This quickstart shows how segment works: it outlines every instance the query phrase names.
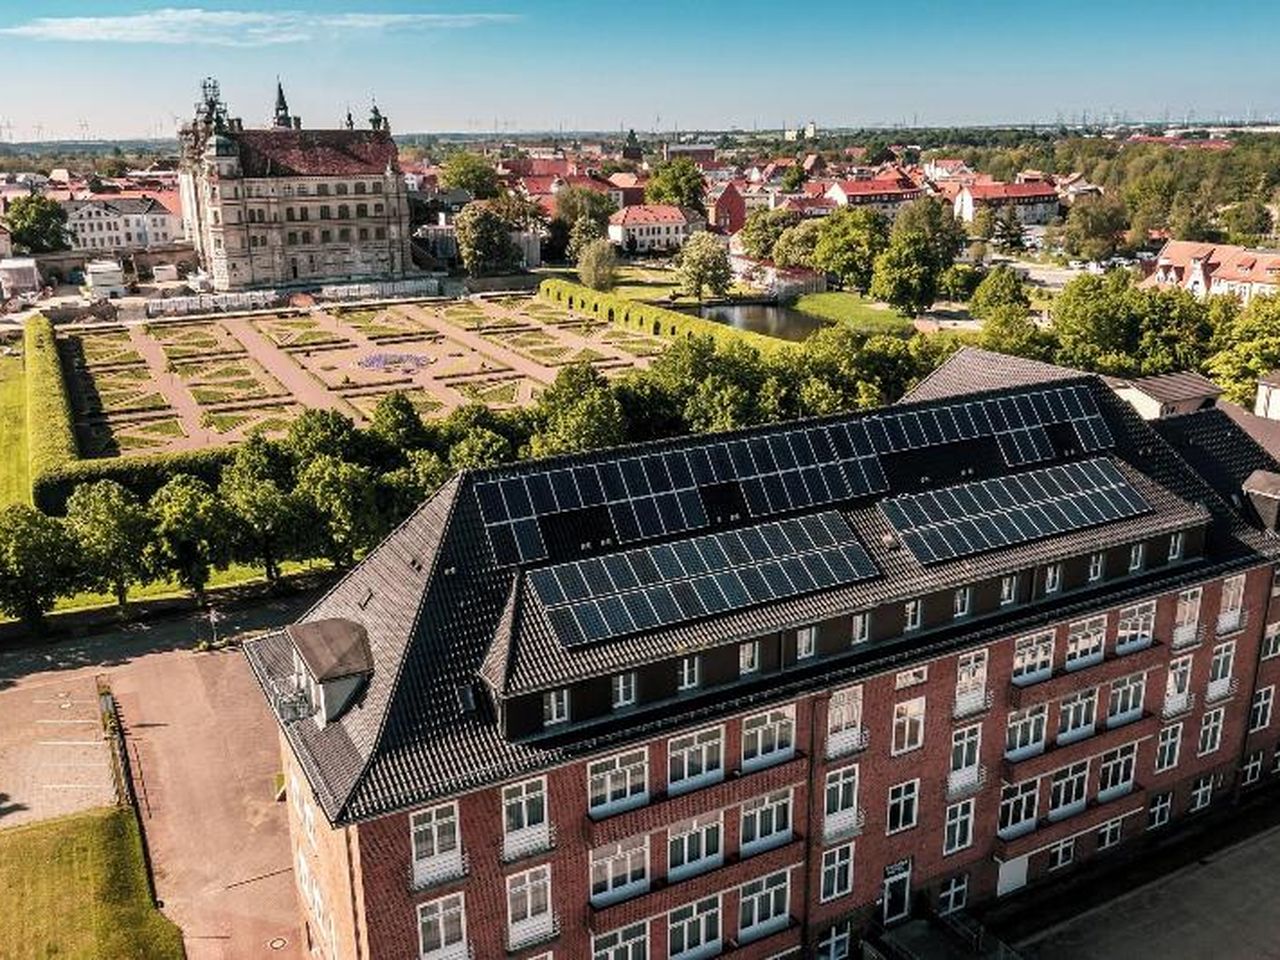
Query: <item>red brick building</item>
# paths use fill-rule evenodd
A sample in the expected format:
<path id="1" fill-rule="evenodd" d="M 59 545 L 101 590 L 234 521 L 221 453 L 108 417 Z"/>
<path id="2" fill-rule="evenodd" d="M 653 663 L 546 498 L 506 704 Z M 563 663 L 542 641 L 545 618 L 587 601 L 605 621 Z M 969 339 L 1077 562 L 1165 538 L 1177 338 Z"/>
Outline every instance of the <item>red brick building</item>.
<path id="1" fill-rule="evenodd" d="M 519 464 L 455 476 L 296 625 L 245 647 L 281 721 L 298 881 L 315 954 L 343 958 L 651 958 L 852 956 L 859 938 L 912 917 L 942 915 L 1047 882 L 1078 863 L 1165 833 L 1276 773 L 1280 727 L 1271 710 L 1280 671 L 1280 606 L 1272 605 L 1275 544 L 1239 487 L 1245 476 L 1278 466 L 1213 410 L 1146 424 L 1096 378 L 964 350 L 898 405 L 881 410 Z"/>

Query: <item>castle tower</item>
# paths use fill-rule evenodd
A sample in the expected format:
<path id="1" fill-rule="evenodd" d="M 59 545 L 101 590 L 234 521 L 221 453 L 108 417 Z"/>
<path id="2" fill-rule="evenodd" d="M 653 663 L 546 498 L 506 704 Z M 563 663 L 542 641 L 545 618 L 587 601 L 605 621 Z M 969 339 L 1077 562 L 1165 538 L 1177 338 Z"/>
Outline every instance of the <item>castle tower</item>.
<path id="1" fill-rule="evenodd" d="M 274 111 L 273 126 L 277 128 L 291 128 L 295 126 L 294 120 L 290 115 L 288 106 L 281 82 L 278 77 L 277 84 L 277 91 Z"/>

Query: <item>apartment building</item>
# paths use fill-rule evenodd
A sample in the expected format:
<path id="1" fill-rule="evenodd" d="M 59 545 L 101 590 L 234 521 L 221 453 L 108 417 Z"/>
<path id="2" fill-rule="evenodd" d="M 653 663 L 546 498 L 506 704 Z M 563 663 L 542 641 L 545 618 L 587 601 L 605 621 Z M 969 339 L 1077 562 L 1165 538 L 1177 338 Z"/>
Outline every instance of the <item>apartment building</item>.
<path id="1" fill-rule="evenodd" d="M 511 465 L 455 476 L 294 626 L 246 644 L 246 653 L 279 718 L 297 876 L 313 951 L 324 958 L 695 958 L 854 957 L 860 938 L 913 917 L 950 914 L 1068 873 L 1073 865 L 1162 834 L 1277 773 L 1280 726 L 1271 713 L 1280 672 L 1280 604 L 1272 604 L 1276 543 L 1239 489 L 1245 477 L 1279 468 L 1239 431 L 1216 422 L 1214 469 L 1201 472 L 1179 453 L 1204 412 L 1147 423 L 1096 378 L 972 350 L 961 352 L 896 407 Z"/>
<path id="2" fill-rule="evenodd" d="M 114 197 L 104 198 L 70 199 L 61 203 L 67 214 L 67 233 L 73 251 L 128 252 L 166 245 L 182 240 L 182 220 L 159 200 L 151 197 Z"/>
<path id="3" fill-rule="evenodd" d="M 671 251 L 679 249 L 691 235 L 706 228 L 706 220 L 695 211 L 670 204 L 641 204 L 621 208 L 610 216 L 607 228 L 608 240 L 630 252 Z"/>
<path id="4" fill-rule="evenodd" d="M 278 89 L 273 126 L 247 130 L 239 119 L 228 116 L 215 80 L 206 80 L 195 120 L 181 130 L 182 164 L 179 180 L 187 236 L 218 291 L 260 287 L 311 286 L 348 281 L 402 279 L 412 271 L 407 190 L 388 123 L 375 104 L 366 130 L 356 130 L 349 115 L 341 129 L 303 129 L 301 119 L 290 114 L 282 89 Z"/>
<path id="5" fill-rule="evenodd" d="M 1048 224 L 1058 216 L 1060 203 L 1057 190 L 1052 183 L 1041 181 L 1012 183 L 975 183 L 963 185 L 955 196 L 953 207 L 955 216 L 965 222 L 972 222 L 980 209 L 986 206 L 1000 215 L 1011 209 L 1021 224 Z"/>

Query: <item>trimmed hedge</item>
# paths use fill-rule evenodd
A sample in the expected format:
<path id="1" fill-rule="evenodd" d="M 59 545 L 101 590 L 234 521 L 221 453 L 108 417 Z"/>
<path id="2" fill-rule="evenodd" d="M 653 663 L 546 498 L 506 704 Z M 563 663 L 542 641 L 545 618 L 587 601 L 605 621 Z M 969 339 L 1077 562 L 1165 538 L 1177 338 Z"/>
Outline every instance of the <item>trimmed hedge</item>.
<path id="1" fill-rule="evenodd" d="M 235 447 L 225 446 L 169 453 L 80 460 L 37 474 L 33 472 L 33 498 L 36 505 L 47 514 L 63 514 L 67 500 L 77 485 L 105 479 L 116 481 L 144 501 L 176 474 L 192 475 L 214 486 L 218 483 L 223 468 L 234 457 Z"/>
<path id="2" fill-rule="evenodd" d="M 71 409 L 59 358 L 53 324 L 48 318 L 38 314 L 29 318 L 24 324 L 24 362 L 29 471 L 34 489 L 36 479 L 46 472 L 59 470 L 77 461 L 78 453 Z"/>
<path id="3" fill-rule="evenodd" d="M 764 354 L 793 349 L 794 344 L 758 333 L 740 330 L 700 317 L 594 290 L 585 286 L 554 278 L 541 281 L 538 296 L 584 314 L 590 314 L 624 328 L 647 334 L 672 338 L 697 334 L 710 336 L 721 343 L 746 342 Z"/>

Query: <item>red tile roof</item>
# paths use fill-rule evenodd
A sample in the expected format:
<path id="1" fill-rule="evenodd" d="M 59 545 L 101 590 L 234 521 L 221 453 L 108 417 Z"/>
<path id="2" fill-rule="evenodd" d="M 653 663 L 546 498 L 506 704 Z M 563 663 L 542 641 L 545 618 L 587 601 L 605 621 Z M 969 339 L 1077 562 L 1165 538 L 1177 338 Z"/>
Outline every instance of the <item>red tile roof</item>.
<path id="1" fill-rule="evenodd" d="M 688 219 L 683 211 L 677 206 L 664 204 L 641 204 L 622 208 L 610 216 L 610 224 L 628 226 L 646 224 L 686 224 Z"/>
<path id="2" fill-rule="evenodd" d="M 1042 197 L 1047 200 L 1057 198 L 1056 189 L 1050 184 L 1043 182 L 1026 182 L 1024 183 L 974 183 L 966 187 L 975 200 L 1003 200 Z"/>
<path id="3" fill-rule="evenodd" d="M 382 175 L 388 167 L 398 171 L 397 148 L 389 132 L 369 130 L 252 129 L 225 134 L 239 145 L 242 168 L 246 177 L 295 176 L 339 176 Z"/>

